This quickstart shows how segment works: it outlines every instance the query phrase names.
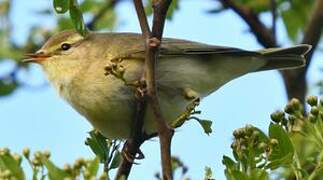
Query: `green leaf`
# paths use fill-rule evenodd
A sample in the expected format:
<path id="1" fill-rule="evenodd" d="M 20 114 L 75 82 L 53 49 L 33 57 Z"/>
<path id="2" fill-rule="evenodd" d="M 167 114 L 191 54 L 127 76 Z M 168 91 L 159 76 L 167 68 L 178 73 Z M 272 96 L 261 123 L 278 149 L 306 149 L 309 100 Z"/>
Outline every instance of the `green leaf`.
<path id="1" fill-rule="evenodd" d="M 248 175 L 244 173 L 239 171 L 240 170 L 235 170 L 229 171 L 231 170 L 225 170 L 225 175 L 228 180 L 249 180 L 248 176 L 246 176 Z"/>
<path id="2" fill-rule="evenodd" d="M 203 129 L 206 134 L 209 135 L 211 132 L 212 134 L 212 127 L 211 129 L 212 123 L 212 121 L 208 120 L 203 120 L 197 119 L 197 120 Z"/>
<path id="3" fill-rule="evenodd" d="M 166 20 L 172 20 L 172 18 L 174 14 L 178 9 L 179 11 L 179 0 L 173 0 L 168 9 L 166 18 L 168 19 Z M 147 15 L 147 16 L 152 15 L 153 11 L 152 6 L 152 0 L 149 0 L 147 4 L 145 6 L 145 11 Z"/>
<path id="4" fill-rule="evenodd" d="M 213 177 L 213 173 L 211 168 L 209 167 L 205 167 L 204 179 L 206 180 L 210 180 L 214 178 L 211 177 Z"/>
<path id="5" fill-rule="evenodd" d="M 261 169 L 253 169 L 250 174 L 249 177 L 250 180 L 267 180 L 269 179 L 269 175 L 268 174 L 265 170 Z"/>
<path id="6" fill-rule="evenodd" d="M 236 169 L 236 163 L 229 157 L 224 155 L 222 161 L 222 162 L 226 167 L 228 169 L 232 170 Z"/>
<path id="7" fill-rule="evenodd" d="M 172 20 L 172 18 L 174 14 L 178 9 L 179 11 L 179 0 L 173 0 L 168 9 L 166 18 L 169 20 Z"/>
<path id="8" fill-rule="evenodd" d="M 293 158 L 293 154 L 289 154 L 285 155 L 285 156 L 281 158 L 277 158 L 273 160 L 269 161 L 271 162 L 269 163 L 265 166 L 266 169 L 270 169 L 272 170 L 276 169 L 280 167 L 283 167 L 287 165 L 292 163 Z"/>
<path id="9" fill-rule="evenodd" d="M 94 153 L 96 155 L 100 158 L 100 162 L 103 163 L 105 163 L 107 159 L 110 149 L 110 147 L 107 142 L 105 137 L 96 130 L 89 131 L 90 137 L 87 138 L 85 144 L 89 146 Z"/>
<path id="10" fill-rule="evenodd" d="M 53 3 L 55 11 L 60 14 L 67 12 L 69 8 L 70 2 L 70 0 L 54 0 Z"/>
<path id="11" fill-rule="evenodd" d="M 269 137 L 278 141 L 278 144 L 273 147 L 269 159 L 272 162 L 267 166 L 271 168 L 275 168 L 281 165 L 286 165 L 292 163 L 294 154 L 295 151 L 292 143 L 287 133 L 280 125 L 271 123 L 269 127 Z"/>
<path id="12" fill-rule="evenodd" d="M 18 86 L 18 84 L 12 80 L 10 79 L 0 79 L 0 97 L 3 96 L 9 95 L 9 94 L 13 93 L 13 92 Z"/>
<path id="13" fill-rule="evenodd" d="M 83 19 L 82 12 L 80 10 L 76 0 L 71 0 L 74 2 L 70 4 L 70 10 L 69 8 L 70 16 L 71 18 L 75 28 L 82 36 L 86 36 L 88 33 L 88 31 L 86 27 Z"/>
<path id="14" fill-rule="evenodd" d="M 4 171 L 5 170 L 9 170 L 11 172 L 12 176 L 16 178 L 18 180 L 23 180 L 25 179 L 25 175 L 22 168 L 20 167 L 20 163 L 16 160 L 13 157 L 10 153 L 3 153 L 1 154 L 0 155 L 0 170 Z"/>
<path id="15" fill-rule="evenodd" d="M 91 177 L 96 177 L 97 173 L 98 173 L 100 161 L 98 157 L 97 157 L 92 160 L 90 162 L 87 167 L 88 172 L 89 172 Z"/>
<path id="16" fill-rule="evenodd" d="M 118 167 L 121 161 L 121 153 L 117 150 L 114 155 L 113 159 L 110 165 L 109 169 L 114 169 Z"/>
<path id="17" fill-rule="evenodd" d="M 43 156 L 42 158 L 42 162 L 45 166 L 48 172 L 48 176 L 50 180 L 64 179 L 70 177 L 70 175 L 66 172 L 58 167 L 52 162 L 47 158 Z"/>
<path id="18" fill-rule="evenodd" d="M 307 0 L 305 4 L 303 0 L 292 0 L 294 1 L 289 1 L 286 3 L 290 6 L 285 6 L 283 7 L 288 7 L 290 8 L 285 8 L 281 13 L 282 19 L 285 25 L 286 30 L 288 35 L 291 40 L 296 41 L 297 41 L 300 34 L 305 28 L 306 25 L 308 21 L 308 17 L 309 17 L 311 11 L 310 10 L 312 6 L 314 1 L 312 0 Z"/>

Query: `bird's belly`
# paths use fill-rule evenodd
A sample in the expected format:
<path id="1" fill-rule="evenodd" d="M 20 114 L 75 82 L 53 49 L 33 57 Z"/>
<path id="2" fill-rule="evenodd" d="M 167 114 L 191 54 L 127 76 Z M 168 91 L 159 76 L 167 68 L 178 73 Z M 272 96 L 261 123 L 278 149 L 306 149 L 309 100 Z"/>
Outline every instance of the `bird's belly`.
<path id="1" fill-rule="evenodd" d="M 91 96 L 78 95 L 76 100 L 72 100 L 75 98 L 68 98 L 68 100 L 73 107 L 81 114 L 86 117 L 87 120 L 106 137 L 123 139 L 129 137 L 132 128 L 135 116 L 136 102 L 136 98 L 130 94 L 132 94 L 131 89 L 125 90 L 130 92 L 119 92 L 119 94 L 115 94 L 100 92 L 100 88 L 95 89 L 91 90 L 93 92 Z M 184 99 L 180 97 L 175 97 L 171 99 L 166 95 L 160 94 L 160 100 L 161 108 L 166 120 L 170 123 L 174 121 L 180 113 L 184 111 L 188 102 L 181 100 Z M 152 133 L 157 132 L 155 122 L 154 122 L 152 109 L 148 106 L 145 113 L 144 126 L 145 132 L 148 134 Z M 104 100 L 101 99 L 102 95 L 104 95 Z M 120 86 L 120 88 L 125 88 L 124 86 Z M 103 93 L 100 95 L 98 94 Z"/>

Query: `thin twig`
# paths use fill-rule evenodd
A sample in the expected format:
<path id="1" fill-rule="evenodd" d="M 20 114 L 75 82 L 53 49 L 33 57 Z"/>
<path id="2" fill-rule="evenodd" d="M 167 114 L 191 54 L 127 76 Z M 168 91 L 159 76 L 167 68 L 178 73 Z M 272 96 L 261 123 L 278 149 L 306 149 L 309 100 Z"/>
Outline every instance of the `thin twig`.
<path id="1" fill-rule="evenodd" d="M 270 4 L 272 17 L 272 26 L 271 30 L 274 38 L 275 38 L 275 42 L 277 37 L 276 34 L 276 27 L 277 21 L 276 23 L 277 19 L 277 4 L 276 0 L 270 0 Z"/>
<path id="2" fill-rule="evenodd" d="M 145 42 L 145 54 L 144 75 L 147 86 L 147 97 L 149 105 L 151 106 L 154 113 L 160 140 L 161 157 L 162 161 L 162 166 L 163 178 L 167 180 L 172 179 L 171 160 L 171 140 L 173 135 L 173 131 L 168 125 L 161 112 L 158 98 L 156 80 L 156 64 L 158 57 L 160 44 L 162 40 L 162 36 L 166 17 L 168 8 L 172 1 L 170 0 L 155 0 L 152 2 L 153 10 L 153 21 L 152 32 L 150 33 L 147 19 L 146 15 L 144 11 L 143 5 L 141 0 L 134 0 L 135 5 L 138 17 L 141 27 Z"/>
<path id="3" fill-rule="evenodd" d="M 131 156 L 135 157 L 141 144 L 148 139 L 155 136 L 155 134 L 151 135 L 145 135 L 143 131 L 143 120 L 147 99 L 154 112 L 158 127 L 158 132 L 160 139 L 162 162 L 163 175 L 164 179 L 172 179 L 171 160 L 170 150 L 173 131 L 164 119 L 161 113 L 157 96 L 157 88 L 155 78 L 155 66 L 159 51 L 159 48 L 161 40 L 168 7 L 169 7 L 171 0 L 167 0 L 153 1 L 154 16 L 153 19 L 153 30 L 151 33 L 142 2 L 141 0 L 134 0 L 134 3 L 142 32 L 143 38 L 145 40 L 146 56 L 144 67 L 144 71 L 141 80 L 147 84 L 147 90 L 143 97 L 139 97 L 137 104 L 134 127 L 134 131 L 132 131 L 131 137 L 127 141 L 127 150 Z M 118 171 L 116 178 L 120 178 L 123 176 L 127 178 L 130 172 L 133 163 L 123 159 Z"/>
<path id="4" fill-rule="evenodd" d="M 277 47 L 277 43 L 270 29 L 267 28 L 263 22 L 259 19 L 258 15 L 254 13 L 254 11 L 250 8 L 246 6 L 245 6 L 237 1 L 233 0 L 217 0 L 221 2 L 224 7 L 227 7 L 231 9 L 236 13 L 249 25 L 250 29 L 253 33 L 257 39 L 259 43 L 265 47 L 269 48 L 270 47 Z"/>
<path id="5" fill-rule="evenodd" d="M 129 155 L 133 157 L 136 157 L 136 155 L 141 145 L 146 139 L 144 136 L 143 131 L 143 123 L 144 115 L 146 104 L 146 99 L 144 97 L 137 99 L 136 109 L 136 113 L 134 116 L 135 118 L 130 137 L 126 142 L 123 149 L 127 148 L 126 150 Z M 118 169 L 117 175 L 116 176 L 116 180 L 120 180 L 122 176 L 126 178 L 128 178 L 129 175 L 133 164 L 134 163 L 129 161 L 125 158 L 123 158 Z"/>
<path id="6" fill-rule="evenodd" d="M 312 56 L 322 36 L 323 28 L 323 0 L 316 0 L 314 3 L 311 15 L 305 31 L 304 34 L 302 42 L 304 44 L 310 44 L 312 45 L 312 49 L 311 50 L 306 56 L 307 60 L 305 68 L 305 70 L 306 72 L 311 62 Z"/>

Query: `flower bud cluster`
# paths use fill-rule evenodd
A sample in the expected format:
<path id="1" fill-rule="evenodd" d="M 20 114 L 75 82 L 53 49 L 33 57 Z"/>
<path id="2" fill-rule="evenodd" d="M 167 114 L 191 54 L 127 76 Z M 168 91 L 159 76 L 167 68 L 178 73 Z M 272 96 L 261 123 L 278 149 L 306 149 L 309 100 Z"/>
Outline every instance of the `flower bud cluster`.
<path id="1" fill-rule="evenodd" d="M 234 140 L 233 144 L 232 142 L 231 148 L 236 152 L 240 159 L 247 158 L 245 157 L 241 157 L 250 154 L 249 152 L 256 152 L 255 157 L 253 158 L 258 158 L 262 156 L 262 154 L 267 152 L 271 146 L 267 140 L 263 138 L 261 138 L 260 130 L 256 128 L 251 125 L 246 125 L 245 127 L 237 129 L 233 132 Z M 277 139 L 276 141 L 272 139 L 272 144 L 276 144 Z"/>

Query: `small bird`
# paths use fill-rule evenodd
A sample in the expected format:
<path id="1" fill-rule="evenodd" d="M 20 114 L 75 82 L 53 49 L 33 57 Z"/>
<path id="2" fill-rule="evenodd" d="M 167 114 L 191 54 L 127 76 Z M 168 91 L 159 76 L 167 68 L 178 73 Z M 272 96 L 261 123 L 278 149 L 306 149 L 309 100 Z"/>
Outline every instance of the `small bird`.
<path id="1" fill-rule="evenodd" d="M 35 54 L 27 54 L 26 62 L 32 62 L 40 64 L 43 68 L 50 82 L 64 99 L 81 114 L 100 132 L 108 138 L 123 139 L 129 138 L 134 118 L 137 97 L 132 84 L 138 81 L 142 75 L 145 56 L 144 40 L 141 34 L 129 33 L 102 33 L 90 32 L 85 38 L 73 30 L 67 30 L 52 36 Z M 305 63 L 304 55 L 312 48 L 306 44 L 285 48 L 271 48 L 258 51 L 248 51 L 236 48 L 210 45 L 191 41 L 163 37 L 160 49 L 156 72 L 156 80 L 158 87 L 158 97 L 160 101 L 161 110 L 165 118 L 170 125 L 184 113 L 192 102 L 205 97 L 215 91 L 228 82 L 247 73 L 276 69 L 284 69 L 302 67 Z M 144 119 L 144 133 L 151 134 L 157 131 L 151 107 L 147 107 Z"/>

